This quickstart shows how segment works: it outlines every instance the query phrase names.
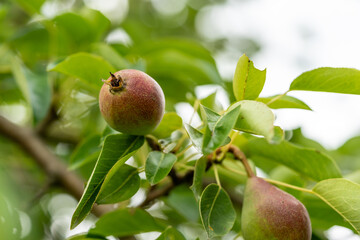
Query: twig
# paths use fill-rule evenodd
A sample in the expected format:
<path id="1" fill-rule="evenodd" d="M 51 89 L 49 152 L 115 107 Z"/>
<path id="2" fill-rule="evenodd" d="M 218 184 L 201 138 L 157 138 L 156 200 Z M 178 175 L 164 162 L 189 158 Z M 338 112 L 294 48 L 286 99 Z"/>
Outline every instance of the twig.
<path id="1" fill-rule="evenodd" d="M 161 146 L 155 137 L 151 135 L 146 135 L 146 138 L 145 138 L 150 148 L 154 151 L 162 151 L 162 147 Z"/>
<path id="2" fill-rule="evenodd" d="M 176 171 L 172 169 L 169 174 L 170 177 L 172 181 L 166 185 L 160 188 L 157 188 L 160 186 L 156 185 L 153 185 L 150 189 L 145 200 L 144 201 L 139 207 L 144 208 L 148 206 L 155 200 L 163 196 L 167 196 L 173 188 L 183 183 L 187 183 L 190 185 L 192 182 L 194 171 L 192 170 L 187 172 L 185 175 L 181 176 L 177 176 Z"/>
<path id="3" fill-rule="evenodd" d="M 83 180 L 74 173 L 68 171 L 67 166 L 51 152 L 43 141 L 30 129 L 19 126 L 11 122 L 4 117 L 0 116 L 0 133 L 12 140 L 21 146 L 33 159 L 43 170 L 47 174 L 49 178 L 53 178 L 57 182 L 66 190 L 72 195 L 79 200 L 82 196 L 84 184 Z M 94 215 L 100 216 L 106 212 L 110 211 L 110 207 L 106 205 L 100 206 L 94 206 L 93 211 Z"/>
<path id="4" fill-rule="evenodd" d="M 166 196 L 175 186 L 176 185 L 172 182 L 170 182 L 170 183 L 163 187 L 158 189 L 155 185 L 151 187 L 149 192 L 148 193 L 146 198 L 143 202 L 139 207 L 141 208 L 145 208 L 146 207 L 156 199 L 162 196 Z"/>

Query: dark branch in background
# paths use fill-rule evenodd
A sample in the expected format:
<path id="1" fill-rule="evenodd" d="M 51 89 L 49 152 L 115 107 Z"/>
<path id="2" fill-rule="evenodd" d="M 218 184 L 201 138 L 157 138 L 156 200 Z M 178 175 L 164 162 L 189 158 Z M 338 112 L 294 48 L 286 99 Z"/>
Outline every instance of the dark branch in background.
<path id="1" fill-rule="evenodd" d="M 64 188 L 69 193 L 79 200 L 83 194 L 84 182 L 81 178 L 74 173 L 68 171 L 67 167 L 60 159 L 55 156 L 41 139 L 30 129 L 19 126 L 0 116 L 0 133 L 18 144 L 30 155 L 39 166 L 45 172 L 49 179 L 52 179 Z M 107 205 L 93 206 L 93 213 L 98 216 L 100 216 L 112 209 Z"/>
<path id="2" fill-rule="evenodd" d="M 148 136 L 145 137 L 147 138 L 145 138 L 150 148 L 154 151 L 162 151 L 161 145 L 159 144 L 157 140 L 152 137 L 151 138 L 149 134 Z"/>
<path id="3" fill-rule="evenodd" d="M 169 174 L 170 179 L 171 177 L 171 182 L 168 183 L 164 186 L 160 187 L 159 188 L 157 184 L 152 186 L 147 194 L 146 198 L 142 204 L 138 207 L 145 208 L 151 204 L 155 200 L 160 197 L 168 195 L 172 189 L 181 184 L 186 183 L 190 186 L 192 183 L 194 172 L 195 171 L 189 171 L 184 175 L 179 177 L 173 167 Z"/>
<path id="4" fill-rule="evenodd" d="M 149 206 L 152 202 L 158 198 L 163 196 L 167 196 L 170 192 L 175 186 L 172 181 L 166 185 L 160 188 L 159 189 L 156 185 L 152 186 L 147 194 L 146 198 L 141 205 L 138 206 L 141 208 L 145 208 Z"/>
<path id="5" fill-rule="evenodd" d="M 36 134 L 47 141 L 52 142 L 62 142 L 71 144 L 76 145 L 79 143 L 79 139 L 75 137 L 68 134 L 58 134 L 49 132 L 49 129 L 55 122 L 60 120 L 60 118 L 57 112 L 55 100 L 53 100 L 50 107 L 48 112 L 44 119 L 36 126 L 35 130 Z"/>
<path id="6" fill-rule="evenodd" d="M 48 112 L 46 116 L 36 127 L 36 133 L 41 136 L 45 136 L 46 134 L 47 129 L 49 125 L 54 122 L 54 121 L 59 120 L 59 116 L 58 116 L 56 108 L 54 104 L 55 103 L 52 103 Z"/>

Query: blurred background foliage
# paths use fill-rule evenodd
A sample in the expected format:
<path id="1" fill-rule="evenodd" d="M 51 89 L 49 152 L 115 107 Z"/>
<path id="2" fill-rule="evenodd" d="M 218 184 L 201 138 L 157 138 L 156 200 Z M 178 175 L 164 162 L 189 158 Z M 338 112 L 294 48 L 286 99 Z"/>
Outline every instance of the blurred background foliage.
<path id="1" fill-rule="evenodd" d="M 126 68 L 133 68 L 143 70 L 156 79 L 162 87 L 166 96 L 166 111 L 174 111 L 179 104 L 187 103 L 189 107 L 198 97 L 196 87 L 203 85 L 216 85 L 218 90 L 231 88 L 231 79 L 224 79 L 220 76 L 213 56 L 222 52 L 227 52 L 239 56 L 244 52 L 250 57 L 262 48 L 256 40 L 245 37 L 211 39 L 205 38 L 197 32 L 203 26 L 195 21 L 201 10 L 219 4 L 225 4 L 226 0 L 199 0 L 195 1 L 179 0 L 117 0 L 107 1 L 85 0 L 2 0 L 0 6 L 0 114 L 15 123 L 32 129 L 46 142 L 48 147 L 65 163 L 74 167 L 79 159 L 88 158 L 76 171 L 86 180 L 89 176 L 99 153 L 99 143 L 106 124 L 100 116 L 97 100 L 98 92 L 102 84 L 100 80 L 108 78 L 108 72 Z M 71 196 L 64 193 L 32 160 L 19 146 L 0 135 L 0 231 L 6 239 L 63 239 L 79 230 L 69 231 L 69 222 L 77 201 Z M 164 212 L 174 224 L 189 221 L 198 221 L 197 208 L 189 189 L 179 186 L 164 201 L 169 208 Z M 360 182 L 360 172 L 352 172 L 360 167 L 358 161 L 353 160 L 359 158 L 359 137 L 350 140 L 337 150 L 327 152 L 336 159 L 344 174 L 351 173 L 351 179 L 356 182 Z M 285 168 L 262 160 L 258 166 L 272 178 L 299 185 L 304 184 L 298 175 Z M 299 145 L 324 149 L 321 145 L 303 136 L 300 129 L 288 132 L 288 139 Z M 219 109 L 227 106 L 221 106 L 215 98 L 215 93 L 202 101 L 205 106 L 207 101 Z M 229 180 L 229 185 L 236 176 L 223 174 Z M 91 219 L 82 223 L 83 229 L 91 224 Z M 327 229 L 329 223 L 322 224 L 320 220 L 317 225 Z M 225 95 L 225 102 L 230 102 L 235 98 Z M 193 228 L 194 233 L 202 231 L 200 225 Z M 319 219 L 326 213 L 320 211 Z M 316 211 L 318 206 L 308 210 Z M 337 223 L 342 221 L 335 217 Z M 319 238 L 324 236 L 319 232 Z"/>
<path id="2" fill-rule="evenodd" d="M 125 68 L 136 68 L 147 72 L 157 80 L 164 90 L 167 101 L 167 110 L 174 110 L 175 103 L 184 102 L 195 102 L 195 86 L 207 84 L 223 84 L 211 52 L 222 51 L 228 40 L 222 39 L 211 41 L 200 37 L 195 26 L 196 16 L 201 9 L 216 4 L 224 4 L 222 0 L 178 1 L 116 0 L 112 1 L 74 0 L 4 0 L 0 5 L 0 114 L 13 122 L 34 129 L 64 163 L 75 162 L 85 156 L 89 159 L 86 164 L 77 169 L 84 179 L 88 178 L 98 154 L 99 137 L 105 126 L 98 109 L 97 97 L 102 78 L 107 79 L 109 70 L 114 71 Z M 0 227 L 2 234 L 12 229 L 6 239 L 63 239 L 69 235 L 69 220 L 76 203 L 75 199 L 62 193 L 61 189 L 54 185 L 44 172 L 15 144 L 4 137 L 0 135 L 1 207 L 2 216 L 8 219 L 6 223 L 0 222 Z M 71 57 L 77 65 L 72 72 L 64 72 L 57 63 Z M 170 206 L 175 200 L 176 190 L 168 200 Z M 255 52 L 258 46 L 249 41 Z M 89 152 L 81 152 L 79 145 Z M 59 70 L 50 72 L 54 67 Z"/>

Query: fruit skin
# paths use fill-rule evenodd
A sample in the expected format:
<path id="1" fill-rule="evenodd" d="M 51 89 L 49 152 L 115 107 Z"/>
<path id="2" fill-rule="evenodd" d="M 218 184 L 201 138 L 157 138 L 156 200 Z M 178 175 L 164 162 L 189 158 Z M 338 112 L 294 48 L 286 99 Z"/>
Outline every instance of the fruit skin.
<path id="1" fill-rule="evenodd" d="M 307 211 L 303 204 L 291 195 L 281 190 L 262 179 L 254 176 L 248 178 L 245 189 L 241 220 L 241 226 L 244 239 L 249 240 L 268 240 L 272 239 L 283 240 L 311 240 L 311 224 L 308 212 Z"/>
<path id="2" fill-rule="evenodd" d="M 126 69 L 114 73 L 105 81 L 100 91 L 99 98 L 99 105 L 101 113 L 108 124 L 114 129 L 120 132 L 133 135 L 144 135 L 153 131 L 159 124 L 164 114 L 165 104 L 165 99 L 163 91 L 157 82 L 151 77 L 142 71 L 131 69 Z M 120 80 L 120 86 L 117 87 L 112 85 L 112 80 Z"/>

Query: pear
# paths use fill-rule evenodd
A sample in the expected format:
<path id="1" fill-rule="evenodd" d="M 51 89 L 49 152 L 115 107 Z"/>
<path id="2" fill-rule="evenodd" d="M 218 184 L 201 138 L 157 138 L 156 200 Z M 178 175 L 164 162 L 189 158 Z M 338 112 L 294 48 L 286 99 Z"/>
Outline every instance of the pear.
<path id="1" fill-rule="evenodd" d="M 125 69 L 111 74 L 107 80 L 103 80 L 104 83 L 100 91 L 99 98 L 99 106 L 102 115 L 111 128 L 123 133 L 133 135 L 145 135 L 153 131 L 159 124 L 165 112 L 165 99 L 164 94 L 160 86 L 152 77 L 141 71 L 133 69 Z"/>
<path id="2" fill-rule="evenodd" d="M 253 175 L 248 178 L 245 189 L 241 220 L 242 233 L 245 240 L 270 240 L 274 239 L 279 240 L 310 240 L 312 231 L 309 215 L 303 204 L 291 195 L 270 184 L 264 180 Z"/>

